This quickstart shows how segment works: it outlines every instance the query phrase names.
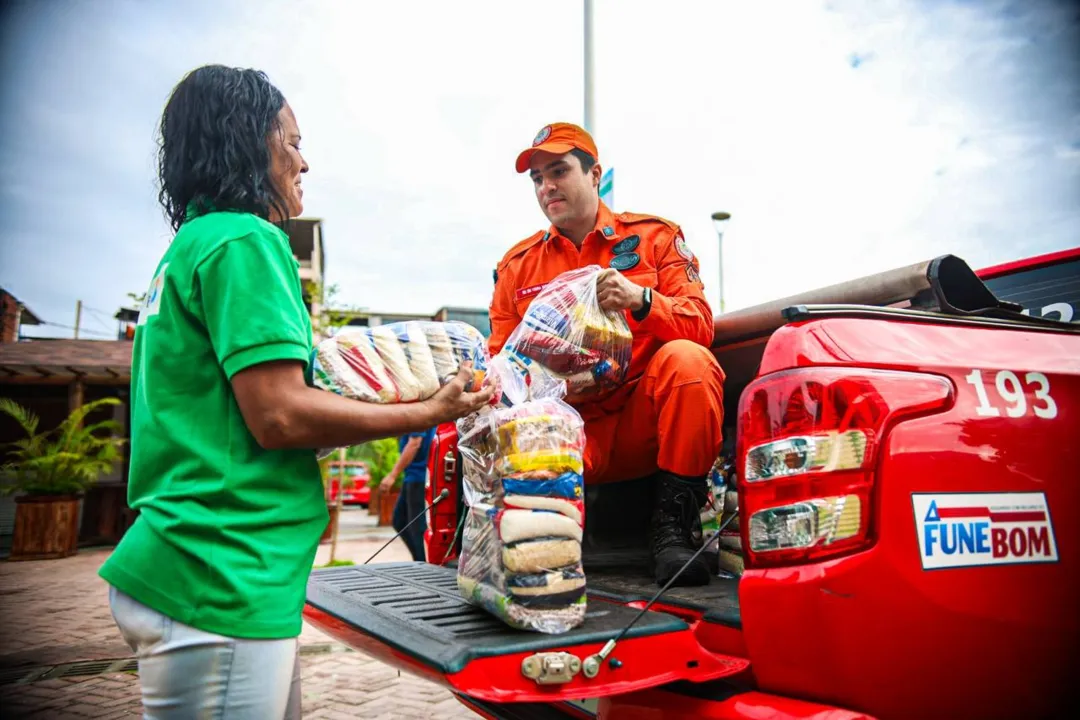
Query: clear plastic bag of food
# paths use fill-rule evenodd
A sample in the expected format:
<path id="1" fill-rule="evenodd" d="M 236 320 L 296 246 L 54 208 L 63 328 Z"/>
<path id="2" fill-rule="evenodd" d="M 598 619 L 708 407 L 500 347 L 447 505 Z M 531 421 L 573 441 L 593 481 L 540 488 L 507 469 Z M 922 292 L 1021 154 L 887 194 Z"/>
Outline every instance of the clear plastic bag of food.
<path id="1" fill-rule="evenodd" d="M 463 461 L 464 495 L 467 506 L 458 571 L 459 588 L 465 598 L 485 608 L 515 628 L 553 634 L 564 632 L 582 624 L 585 612 L 585 576 L 581 564 L 581 541 L 585 518 L 582 473 L 585 438 L 582 418 L 573 408 L 555 397 L 492 410 L 459 422 L 459 448 Z"/>
<path id="2" fill-rule="evenodd" d="M 474 376 L 469 389 L 476 390 L 483 383 L 489 360 L 484 337 L 478 330 L 463 322 L 406 321 L 373 327 L 347 327 L 317 345 L 313 353 L 312 366 L 313 385 L 351 399 L 383 404 L 421 401 L 429 398 L 454 377 L 464 361 L 472 361 Z"/>
<path id="3" fill-rule="evenodd" d="M 566 381 L 547 371 L 544 367 L 532 360 L 508 350 L 504 347 L 502 351 L 490 359 L 488 376 L 496 387 L 494 407 L 511 407 L 522 403 L 549 398 L 564 398 L 568 394 Z"/>
<path id="4" fill-rule="evenodd" d="M 555 278 L 535 297 L 518 326 L 511 334 L 500 353 L 499 367 L 509 393 L 519 388 L 519 397 L 510 397 L 513 403 L 550 394 L 551 382 L 542 377 L 546 373 L 564 383 L 564 395 L 571 397 L 583 397 L 599 394 L 618 386 L 625 380 L 631 357 L 632 335 L 623 312 L 604 312 L 599 305 L 596 289 L 597 279 L 602 270 L 597 264 L 563 273 Z M 538 383 L 544 388 L 542 393 L 531 392 Z"/>
<path id="5" fill-rule="evenodd" d="M 587 605 L 585 575 L 581 564 L 581 524 L 558 512 L 523 509 L 507 509 L 481 504 L 467 508 L 457 578 L 459 589 L 465 599 L 484 608 L 514 628 L 558 635 L 583 624 Z"/>
<path id="6" fill-rule="evenodd" d="M 485 410 L 458 421 L 458 447 L 462 457 L 465 501 L 470 504 L 494 504 L 499 502 L 508 481 L 552 481 L 568 474 L 577 478 L 578 486 L 583 469 L 584 423 L 576 410 L 558 398 L 547 398 L 511 406 Z"/>

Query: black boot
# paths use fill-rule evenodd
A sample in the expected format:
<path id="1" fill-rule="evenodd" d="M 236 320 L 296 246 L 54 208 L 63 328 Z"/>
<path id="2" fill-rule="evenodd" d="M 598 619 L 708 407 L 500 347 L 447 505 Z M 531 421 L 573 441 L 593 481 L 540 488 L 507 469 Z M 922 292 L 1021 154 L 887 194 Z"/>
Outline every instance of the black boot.
<path id="1" fill-rule="evenodd" d="M 650 529 L 650 547 L 654 563 L 654 571 L 657 584 L 661 586 L 668 582 L 702 545 L 703 539 L 700 521 L 700 510 L 708 500 L 706 478 L 688 478 L 661 471 L 656 474 L 656 484 L 652 519 Z M 706 561 L 700 556 L 683 571 L 675 581 L 674 586 L 695 586 L 709 584 L 710 575 Z"/>

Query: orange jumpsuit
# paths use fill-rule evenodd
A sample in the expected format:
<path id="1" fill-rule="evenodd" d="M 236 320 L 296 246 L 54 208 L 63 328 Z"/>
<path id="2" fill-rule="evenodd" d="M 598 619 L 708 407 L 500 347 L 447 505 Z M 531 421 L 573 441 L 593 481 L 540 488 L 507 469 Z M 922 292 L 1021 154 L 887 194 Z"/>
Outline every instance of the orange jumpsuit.
<path id="1" fill-rule="evenodd" d="M 601 202 L 595 229 L 584 239 L 580 250 L 554 227 L 533 235 L 511 248 L 496 267 L 494 293 L 490 309 L 492 332 L 488 343 L 493 354 L 499 351 L 543 286 L 562 272 L 594 264 L 607 269 L 619 248 L 623 266 L 634 262 L 624 256 L 637 254 L 637 263 L 621 271 L 630 282 L 653 289 L 651 310 L 642 322 L 635 321 L 627 310 L 626 317 L 634 338 L 626 383 L 613 393 L 575 406 L 586 423 L 585 479 L 588 484 L 639 478 L 659 469 L 692 478 L 706 475 L 720 452 L 722 435 L 724 373 L 709 348 L 714 334 L 712 313 L 703 293 L 698 261 L 687 247 L 678 225 L 658 217 L 629 213 L 614 214 Z"/>

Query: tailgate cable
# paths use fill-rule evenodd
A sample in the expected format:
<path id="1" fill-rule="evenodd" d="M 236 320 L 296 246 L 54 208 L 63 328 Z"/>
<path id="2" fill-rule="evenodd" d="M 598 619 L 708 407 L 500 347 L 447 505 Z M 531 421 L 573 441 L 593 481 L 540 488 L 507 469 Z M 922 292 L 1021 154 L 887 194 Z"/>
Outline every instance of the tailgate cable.
<path id="1" fill-rule="evenodd" d="M 459 538 L 468 513 L 463 513 L 458 524 L 453 537 L 445 553 L 440 565 L 445 565 L 448 557 L 454 550 Z"/>
<path id="2" fill-rule="evenodd" d="M 434 501 L 414 517 L 371 556 L 361 565 L 366 565 L 380 553 L 396 539 L 402 535 L 410 526 L 425 515 L 432 508 L 446 498 L 449 494 L 449 490 L 444 488 L 434 500 Z"/>
<path id="3" fill-rule="evenodd" d="M 583 664 L 583 672 L 586 677 L 593 678 L 598 674 L 601 666 L 615 648 L 618 643 L 634 625 L 671 586 L 675 581 L 686 569 L 692 563 L 699 557 L 706 548 L 719 538 L 720 534 L 737 515 L 733 513 L 718 528 L 669 580 L 648 602 L 617 636 L 607 642 L 599 652 L 586 658 Z M 621 661 L 612 657 L 611 664 L 612 668 L 616 669 L 622 665 Z"/>

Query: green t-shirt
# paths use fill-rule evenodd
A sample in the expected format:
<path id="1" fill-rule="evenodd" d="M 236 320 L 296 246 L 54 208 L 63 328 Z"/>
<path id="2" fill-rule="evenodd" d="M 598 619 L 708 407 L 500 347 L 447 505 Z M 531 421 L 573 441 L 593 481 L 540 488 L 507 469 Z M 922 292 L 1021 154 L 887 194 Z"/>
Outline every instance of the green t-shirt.
<path id="1" fill-rule="evenodd" d="M 250 213 L 216 212 L 184 222 L 164 256 L 150 286 L 135 335 L 131 387 L 131 443 L 128 501 L 141 514 L 99 572 L 102 578 L 130 596 L 172 618 L 208 632 L 243 638 L 286 638 L 300 634 L 305 588 L 320 536 L 329 520 L 315 450 L 264 450 L 246 426 L 229 383 L 233 374 L 265 361 L 294 360 L 308 364 L 312 343 L 311 321 L 303 304 L 297 264 L 284 231 Z"/>

